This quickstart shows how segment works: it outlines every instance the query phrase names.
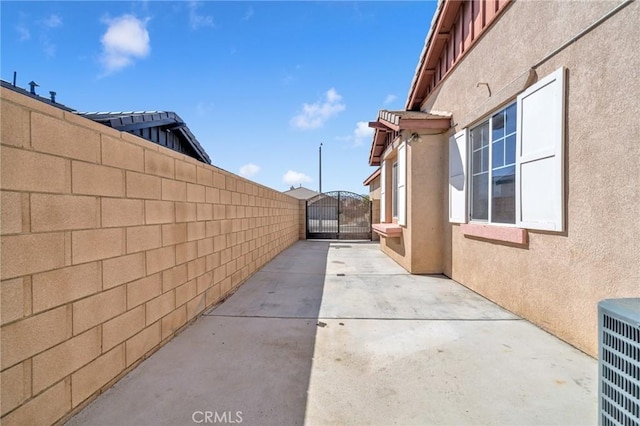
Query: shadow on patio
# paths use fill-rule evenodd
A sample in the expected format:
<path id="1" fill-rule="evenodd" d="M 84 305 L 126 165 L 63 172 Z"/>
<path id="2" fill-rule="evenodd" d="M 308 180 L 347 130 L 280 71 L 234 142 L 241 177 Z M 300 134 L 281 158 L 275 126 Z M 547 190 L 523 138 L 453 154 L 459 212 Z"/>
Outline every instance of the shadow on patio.
<path id="1" fill-rule="evenodd" d="M 322 297 L 329 242 L 300 242 L 281 254 L 255 274 L 227 300 L 203 316 L 67 423 L 71 425 L 178 425 L 204 423 L 238 423 L 266 425 L 301 424 L 304 420 L 307 391 L 315 343 L 316 325 Z"/>

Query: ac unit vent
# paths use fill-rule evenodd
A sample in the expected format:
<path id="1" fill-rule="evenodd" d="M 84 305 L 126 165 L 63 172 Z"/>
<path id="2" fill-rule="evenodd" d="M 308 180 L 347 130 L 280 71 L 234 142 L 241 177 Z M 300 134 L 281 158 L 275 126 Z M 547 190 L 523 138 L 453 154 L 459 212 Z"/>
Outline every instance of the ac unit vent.
<path id="1" fill-rule="evenodd" d="M 601 301 L 598 306 L 599 316 L 599 425 L 606 426 L 612 425 L 633 426 L 640 426 L 640 298 L 612 299 Z"/>

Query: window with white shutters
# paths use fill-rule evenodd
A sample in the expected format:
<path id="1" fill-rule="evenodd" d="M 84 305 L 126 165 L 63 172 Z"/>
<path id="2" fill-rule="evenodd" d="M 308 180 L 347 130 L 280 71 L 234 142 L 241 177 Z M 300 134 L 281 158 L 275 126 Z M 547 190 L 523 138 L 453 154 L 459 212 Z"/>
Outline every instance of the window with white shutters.
<path id="1" fill-rule="evenodd" d="M 468 131 L 465 129 L 451 137 L 449 143 L 449 221 L 455 223 L 475 222 L 497 224 L 512 224 L 522 228 L 555 231 L 564 231 L 564 68 L 561 68 L 530 87 L 518 96 L 516 102 L 502 109 Z"/>

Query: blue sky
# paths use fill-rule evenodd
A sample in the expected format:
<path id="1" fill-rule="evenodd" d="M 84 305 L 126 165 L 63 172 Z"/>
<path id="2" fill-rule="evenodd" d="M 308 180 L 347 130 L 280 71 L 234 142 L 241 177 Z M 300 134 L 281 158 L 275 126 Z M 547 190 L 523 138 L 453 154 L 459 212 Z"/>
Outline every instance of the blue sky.
<path id="1" fill-rule="evenodd" d="M 174 111 L 183 118 L 210 156 L 214 165 L 280 191 L 295 184 L 318 190 L 318 146 L 323 143 L 323 191 L 346 190 L 363 194 L 369 190 L 361 183 L 374 169 L 367 163 L 372 134 L 365 124 L 376 119 L 379 109 L 402 109 L 437 2 L 433 1 L 307 2 L 182 1 L 178 2 L 152 1 L 15 2 L 1 1 L 1 78 L 10 82 L 16 70 L 18 85 L 26 88 L 31 79 L 39 83 L 38 93 L 46 97 L 51 90 L 56 91 L 58 101 L 79 111 L 130 111 L 157 110 Z"/>

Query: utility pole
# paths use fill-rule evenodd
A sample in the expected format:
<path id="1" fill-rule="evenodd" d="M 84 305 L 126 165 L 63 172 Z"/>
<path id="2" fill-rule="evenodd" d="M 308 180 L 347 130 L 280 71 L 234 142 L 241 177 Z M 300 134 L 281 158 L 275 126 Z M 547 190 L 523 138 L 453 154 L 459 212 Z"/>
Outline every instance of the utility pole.
<path id="1" fill-rule="evenodd" d="M 322 143 L 320 143 L 319 150 L 319 193 L 322 193 Z"/>

